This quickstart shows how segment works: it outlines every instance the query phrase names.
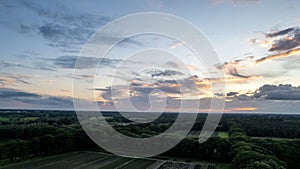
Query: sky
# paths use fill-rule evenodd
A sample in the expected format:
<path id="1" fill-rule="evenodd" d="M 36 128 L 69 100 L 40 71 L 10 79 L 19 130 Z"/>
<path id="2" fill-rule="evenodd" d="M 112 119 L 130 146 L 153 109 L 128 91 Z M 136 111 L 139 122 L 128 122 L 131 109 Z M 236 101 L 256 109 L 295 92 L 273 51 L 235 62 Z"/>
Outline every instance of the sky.
<path id="1" fill-rule="evenodd" d="M 0 0 L 0 108 L 25 109 L 55 109 L 74 110 L 73 99 L 81 100 L 86 105 L 82 108 L 89 109 L 89 105 L 95 103 L 103 110 L 137 111 L 178 111 L 182 102 L 186 103 L 185 112 L 194 111 L 195 105 L 200 104 L 196 111 L 207 112 L 212 99 L 224 99 L 226 104 L 223 112 L 262 112 L 299 113 L 300 105 L 300 57 L 300 2 L 296 0 L 285 1 L 281 0 L 198 0 L 186 1 L 172 0 L 122 0 L 100 1 L 93 0 L 79 1 Z M 205 70 L 205 66 L 195 59 L 195 55 L 184 41 L 156 34 L 143 34 L 125 38 L 112 49 L 104 59 L 89 55 L 78 59 L 81 64 L 75 66 L 81 50 L 95 32 L 117 19 L 128 15 L 145 12 L 157 12 L 170 14 L 182 18 L 195 26 L 204 34 L 215 50 L 219 58 L 218 62 L 208 66 L 210 71 Z M 117 38 L 114 34 L 109 34 L 97 40 L 99 47 L 107 45 Z M 220 84 L 225 81 L 226 85 L 223 92 L 212 91 L 212 84 Z M 212 70 L 224 72 L 224 76 L 214 76 Z M 120 31 L 132 29 L 127 27 L 122 27 L 115 29 Z M 146 49 L 157 49 L 150 53 Z M 73 88 L 72 83 L 76 83 L 77 88 Z"/>

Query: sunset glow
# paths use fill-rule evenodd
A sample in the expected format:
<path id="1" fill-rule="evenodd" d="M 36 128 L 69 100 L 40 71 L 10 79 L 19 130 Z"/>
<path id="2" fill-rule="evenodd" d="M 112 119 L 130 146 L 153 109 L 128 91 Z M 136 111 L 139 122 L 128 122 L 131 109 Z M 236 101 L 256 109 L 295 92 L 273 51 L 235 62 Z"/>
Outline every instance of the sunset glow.
<path id="1" fill-rule="evenodd" d="M 88 103 L 96 102 L 103 110 L 115 110 L 114 102 L 125 103 L 126 97 L 130 97 L 133 104 L 140 104 L 148 102 L 152 99 L 158 102 L 166 100 L 168 109 L 174 111 L 178 100 L 185 100 L 202 102 L 201 111 L 207 111 L 210 104 L 209 100 L 213 98 L 226 100 L 225 112 L 269 112 L 276 111 L 294 112 L 299 108 L 300 94 L 300 81 L 299 77 L 300 69 L 300 37 L 298 1 L 214 1 L 192 1 L 186 4 L 180 1 L 169 2 L 162 1 L 158 3 L 141 1 L 127 2 L 98 2 L 93 0 L 88 3 L 77 1 L 73 3 L 57 1 L 49 1 L 46 5 L 39 1 L 33 1 L 29 3 L 18 1 L 4 1 L 0 3 L 1 26 L 0 95 L 1 99 L 0 104 L 2 108 L 21 108 L 58 109 L 74 110 L 73 99 L 78 99 Z M 89 55 L 80 58 L 81 64 L 77 64 L 83 48 L 93 34 L 122 16 L 149 11 L 160 13 L 169 13 L 184 20 L 193 25 L 199 30 L 213 47 L 219 57 L 219 61 L 207 65 L 202 61 L 213 56 L 211 53 L 204 56 L 198 56 L 194 50 L 197 46 L 177 37 L 170 37 L 166 35 L 146 33 L 124 38 L 111 49 L 103 59 L 99 56 Z M 113 41 L 121 37 L 112 31 L 97 40 L 96 49 L 104 48 Z M 214 85 L 219 87 L 225 82 L 226 92 L 212 91 Z M 77 88 L 79 94 L 74 96 L 74 90 L 71 85 L 75 82 L 81 88 Z M 158 50 L 154 57 L 144 52 L 150 49 Z M 181 30 L 180 33 L 196 38 L 196 35 L 189 35 L 189 31 Z M 200 39 L 194 39 L 200 47 L 205 45 Z M 171 24 L 172 20 L 166 19 L 161 26 Z M 121 29 L 125 32 L 134 28 L 125 27 Z M 122 9 L 118 9 L 116 5 L 122 5 Z M 175 26 L 168 30 L 173 30 Z"/>

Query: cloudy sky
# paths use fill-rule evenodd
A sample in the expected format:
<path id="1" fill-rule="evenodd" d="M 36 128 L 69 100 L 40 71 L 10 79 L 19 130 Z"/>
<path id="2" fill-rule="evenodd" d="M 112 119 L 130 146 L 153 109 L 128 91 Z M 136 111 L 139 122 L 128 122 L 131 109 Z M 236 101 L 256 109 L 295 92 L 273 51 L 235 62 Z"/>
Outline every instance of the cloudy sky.
<path id="1" fill-rule="evenodd" d="M 96 103 L 104 110 L 115 110 L 117 105 L 120 110 L 158 111 L 163 102 L 165 111 L 177 111 L 182 100 L 192 107 L 196 103 L 200 102 L 199 111 L 204 112 L 208 110 L 211 98 L 226 100 L 225 112 L 267 112 L 298 113 L 300 106 L 300 39 L 300 2 L 296 0 L 285 1 L 281 0 L 210 0 L 204 1 L 196 0 L 187 2 L 183 1 L 146 0 L 142 1 L 134 0 L 88 1 L 46 1 L 0 0 L 0 7 L 0 108 L 43 109 L 73 109 L 73 98 L 80 100 L 85 103 L 88 110 L 90 104 Z M 74 70 L 81 48 L 94 33 L 105 25 L 120 17 L 141 12 L 159 12 L 172 14 L 182 18 L 193 24 L 205 35 L 212 45 L 220 58 L 219 62 L 214 63 L 211 70 L 224 71 L 225 77 L 211 76 L 212 72 L 206 72 L 198 61 L 194 60 L 194 55 L 185 42 L 160 35 L 146 34 L 126 38 L 116 45 L 105 58 L 101 58 L 93 56 L 85 56 L 80 58 L 74 75 Z M 98 45 L 106 46 L 117 38 L 115 34 L 109 34 L 98 39 Z M 220 93 L 211 91 L 211 83 L 217 84 L 226 81 L 226 91 Z M 162 50 L 150 54 L 146 52 L 135 53 L 149 48 Z M 81 88 L 73 94 L 72 87 L 73 80 Z M 185 107 L 185 111 L 192 111 Z M 157 60 L 160 64 L 158 70 Z"/>

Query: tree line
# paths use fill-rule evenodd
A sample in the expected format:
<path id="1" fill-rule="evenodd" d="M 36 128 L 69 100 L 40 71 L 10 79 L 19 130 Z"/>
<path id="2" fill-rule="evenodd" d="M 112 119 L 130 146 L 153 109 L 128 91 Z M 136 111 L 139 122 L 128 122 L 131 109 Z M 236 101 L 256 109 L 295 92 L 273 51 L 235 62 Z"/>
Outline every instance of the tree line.
<path id="1" fill-rule="evenodd" d="M 188 137 L 184 139 L 176 146 L 161 156 L 167 156 L 191 158 L 216 162 L 230 163 L 232 169 L 291 169 L 300 168 L 300 139 L 284 140 L 258 139 L 252 138 L 250 136 L 284 137 L 288 134 L 287 138 L 298 138 L 299 123 L 300 121 L 299 116 L 256 115 L 224 115 L 216 131 L 225 131 L 229 133 L 229 138 L 212 137 L 203 143 L 199 143 L 198 138 Z M 43 155 L 80 150 L 100 150 L 98 146 L 86 135 L 75 118 L 74 114 L 69 115 L 63 111 L 63 114 L 55 113 L 44 114 L 31 112 L 30 115 L 39 118 L 29 121 L 20 120 L 21 116 L 26 116 L 26 114 L 18 113 L 13 116 L 8 112 L 6 116 L 12 119 L 5 125 L 0 125 L 0 159 L 21 160 L 36 155 Z M 114 124 L 115 129 L 126 135 L 134 137 L 150 137 L 166 130 L 170 127 L 177 115 L 167 114 L 159 119 L 150 124 L 146 124 L 134 125 L 136 124 L 123 125 L 123 123 L 131 123 L 119 115 L 114 116 L 114 113 L 107 113 L 106 116 L 112 116 L 108 122 Z M 206 114 L 200 114 L 192 130 L 201 130 L 206 117 Z M 293 130 L 295 133 L 291 134 Z"/>

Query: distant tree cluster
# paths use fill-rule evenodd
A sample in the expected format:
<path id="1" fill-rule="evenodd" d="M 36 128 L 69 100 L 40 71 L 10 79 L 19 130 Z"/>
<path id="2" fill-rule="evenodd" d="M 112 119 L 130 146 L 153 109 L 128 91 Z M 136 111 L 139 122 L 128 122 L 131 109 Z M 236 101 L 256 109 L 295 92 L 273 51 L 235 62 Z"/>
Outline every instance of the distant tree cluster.
<path id="1" fill-rule="evenodd" d="M 207 140 L 207 141 L 203 143 L 199 143 L 199 140 L 196 138 L 187 138 L 183 140 L 176 146 L 169 151 L 164 154 L 168 155 L 181 157 L 185 157 L 196 158 L 206 160 L 213 160 L 221 162 L 230 162 L 230 157 L 229 153 L 231 148 L 231 144 L 228 139 L 224 139 L 219 137 L 212 137 Z"/>
<path id="2" fill-rule="evenodd" d="M 55 127 L 43 124 L 43 125 L 16 126 L 8 127 L 8 126 L 0 128 L 0 134 L 2 139 L 8 139 L 5 143 L 0 146 L 0 157 L 3 159 L 7 158 L 11 160 L 20 160 L 28 157 L 32 155 L 49 154 L 66 152 L 70 151 L 79 150 L 93 149 L 97 147 L 81 129 L 76 129 Z"/>
<path id="3" fill-rule="evenodd" d="M 260 147 L 264 147 L 264 149 L 271 151 L 273 155 L 277 157 L 279 159 L 287 163 L 287 168 L 293 169 L 297 169 L 300 168 L 300 160 L 299 162 L 300 156 L 300 141 L 299 139 L 287 140 L 281 140 L 261 139 L 253 139 L 250 141 L 252 145 L 253 144 L 257 145 Z"/>
<path id="4" fill-rule="evenodd" d="M 251 143 L 249 142 L 250 140 L 245 134 L 245 133 L 242 128 L 240 128 L 238 124 L 232 124 L 231 129 L 230 127 L 229 134 L 232 145 L 232 148 L 230 154 L 232 158 L 231 164 L 234 169 L 285 169 L 286 167 L 286 163 L 280 160 L 276 157 L 274 155 L 272 152 L 265 148 Z"/>
<path id="5" fill-rule="evenodd" d="M 261 137 L 268 137 L 289 138 L 300 138 L 300 116 L 298 115 L 247 115 L 249 116 L 243 115 L 236 115 L 234 116 L 226 115 L 223 119 L 223 123 L 230 122 L 228 121 L 233 121 L 241 125 L 245 132 L 248 136 Z"/>
<path id="6" fill-rule="evenodd" d="M 74 119 L 75 118 L 74 114 L 56 113 L 51 113 L 47 114 L 38 112 L 29 112 L 30 117 L 37 117 L 35 118 L 27 118 L 28 113 L 22 113 L 12 113 L 2 114 L 2 116 L 7 118 L 11 120 L 6 121 L 6 125 L 0 125 L 0 159 L 10 159 L 10 161 L 19 160 L 35 155 L 49 154 L 65 152 L 77 150 L 84 150 L 94 148 L 98 148 L 89 138 Z"/>
<path id="7" fill-rule="evenodd" d="M 199 143 L 198 138 L 193 135 L 184 139 L 178 145 L 156 158 L 173 157 L 177 157 L 190 158 L 215 162 L 230 163 L 232 169 L 296 169 L 300 168 L 300 146 L 299 131 L 300 117 L 292 115 L 288 116 L 284 115 L 224 115 L 216 131 L 228 132 L 229 138 L 220 138 L 216 133 L 204 143 Z M 94 150 L 99 148 L 85 133 L 76 119 L 75 113 L 69 112 L 26 111 L 26 112 L 19 111 L 17 112 L 9 112 L 1 114 L 0 137 L 0 159 L 21 160 L 32 156 L 59 153 L 80 150 Z M 172 124 L 176 120 L 177 114 L 164 114 L 152 123 L 136 124 L 117 113 L 113 112 L 106 112 L 107 121 L 118 131 L 124 134 L 132 137 L 143 138 L 151 137 L 167 130 Z M 192 129 L 196 134 L 201 130 L 208 114 L 199 114 L 195 124 Z M 258 137 L 276 137 L 276 140 L 265 138 L 255 138 Z M 283 138 L 294 138 L 292 139 L 281 139 Z"/>

